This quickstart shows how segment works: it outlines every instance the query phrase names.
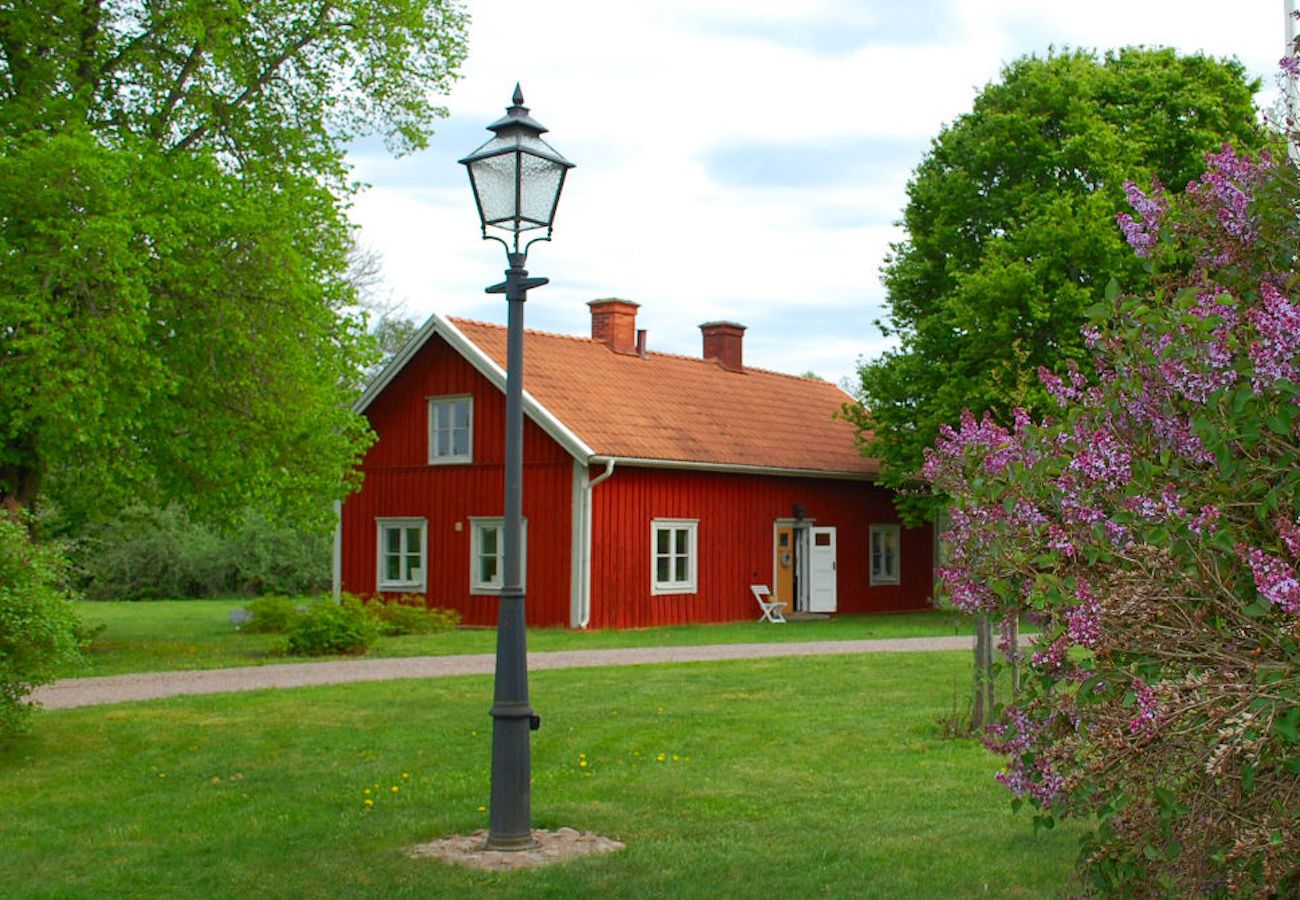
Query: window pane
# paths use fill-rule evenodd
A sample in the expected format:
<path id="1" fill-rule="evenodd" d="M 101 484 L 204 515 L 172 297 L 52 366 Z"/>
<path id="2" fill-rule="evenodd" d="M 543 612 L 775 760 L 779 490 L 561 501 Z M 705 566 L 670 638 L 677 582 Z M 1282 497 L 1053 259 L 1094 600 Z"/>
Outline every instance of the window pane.
<path id="1" fill-rule="evenodd" d="M 670 579 L 670 560 L 665 557 L 659 557 L 656 561 L 656 581 L 660 583 L 667 583 Z"/>
<path id="2" fill-rule="evenodd" d="M 452 455 L 461 456 L 469 455 L 469 434 L 468 429 L 458 429 L 451 433 L 452 441 Z"/>
<path id="3" fill-rule="evenodd" d="M 679 555 L 686 555 L 688 552 L 688 544 L 689 536 L 688 529 L 675 529 L 675 535 L 676 553 Z"/>
<path id="4" fill-rule="evenodd" d="M 409 553 L 419 553 L 421 542 L 421 529 L 417 527 L 408 527 L 406 530 L 406 541 L 405 550 Z"/>
<path id="5" fill-rule="evenodd" d="M 436 434 L 436 444 L 435 455 L 441 457 L 450 455 L 451 451 L 451 436 L 448 431 L 440 429 Z"/>
<path id="6" fill-rule="evenodd" d="M 400 571 L 401 557 L 396 555 L 385 555 L 384 560 L 384 580 L 389 582 L 400 581 Z"/>
<path id="7" fill-rule="evenodd" d="M 480 558 L 480 566 L 479 579 L 482 584 L 498 584 L 498 559 L 494 556 L 484 556 Z"/>
<path id="8" fill-rule="evenodd" d="M 480 553 L 487 555 L 496 555 L 498 552 L 498 537 L 499 531 L 496 526 L 482 526 L 480 533 Z"/>
<path id="9" fill-rule="evenodd" d="M 679 583 L 685 583 L 688 579 L 688 559 L 685 557 L 678 557 L 675 561 L 675 580 Z"/>
<path id="10" fill-rule="evenodd" d="M 470 421 L 470 404 L 468 400 L 459 400 L 452 403 L 452 426 L 458 429 L 468 429 Z"/>
<path id="11" fill-rule="evenodd" d="M 397 528 L 385 528 L 385 546 L 388 553 L 401 553 L 401 530 Z"/>
<path id="12" fill-rule="evenodd" d="M 658 529 L 656 533 L 657 553 L 664 556 L 670 552 L 671 540 L 671 533 L 670 529 Z"/>

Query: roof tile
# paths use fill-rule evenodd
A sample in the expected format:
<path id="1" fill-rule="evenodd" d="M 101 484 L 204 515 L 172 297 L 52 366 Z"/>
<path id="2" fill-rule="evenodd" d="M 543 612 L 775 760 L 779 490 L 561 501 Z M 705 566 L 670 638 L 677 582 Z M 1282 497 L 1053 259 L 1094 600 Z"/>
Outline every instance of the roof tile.
<path id="1" fill-rule="evenodd" d="M 854 426 L 835 415 L 852 399 L 834 384 L 752 368 L 729 372 L 713 361 L 655 352 L 644 357 L 612 351 L 606 344 L 587 338 L 525 331 L 525 388 L 534 398 L 600 456 L 872 475 L 879 474 L 878 460 L 864 458 L 858 451 Z M 504 369 L 506 363 L 506 329 L 501 326 L 454 317 L 449 321 Z"/>

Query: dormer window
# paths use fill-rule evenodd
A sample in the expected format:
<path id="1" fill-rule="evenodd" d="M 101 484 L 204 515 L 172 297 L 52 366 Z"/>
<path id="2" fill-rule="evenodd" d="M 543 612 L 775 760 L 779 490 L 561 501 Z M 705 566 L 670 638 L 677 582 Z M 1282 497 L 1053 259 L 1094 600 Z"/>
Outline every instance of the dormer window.
<path id="1" fill-rule="evenodd" d="M 428 399 L 428 416 L 429 464 L 467 463 L 472 461 L 472 397 L 466 396 L 434 397 Z"/>

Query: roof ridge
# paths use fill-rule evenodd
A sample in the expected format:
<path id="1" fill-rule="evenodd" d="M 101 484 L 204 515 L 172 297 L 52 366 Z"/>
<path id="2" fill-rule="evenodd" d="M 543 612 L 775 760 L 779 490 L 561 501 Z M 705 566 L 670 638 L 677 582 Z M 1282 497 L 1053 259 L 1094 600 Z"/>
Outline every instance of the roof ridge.
<path id="1" fill-rule="evenodd" d="M 810 378 L 800 375 L 754 366 L 746 365 L 741 372 L 731 374 L 759 373 L 791 379 L 804 383 L 823 384 L 841 391 L 852 398 L 836 384 L 819 378 Z M 554 332 L 525 327 L 525 333 L 557 338 L 608 348 L 607 344 L 595 338 Z M 721 368 L 716 361 L 712 359 L 658 350 L 646 350 L 647 355 L 711 365 Z M 456 316 L 447 316 L 450 321 L 489 327 L 505 331 L 507 326 L 496 323 Z M 635 354 L 621 353 L 618 356 L 635 356 Z"/>

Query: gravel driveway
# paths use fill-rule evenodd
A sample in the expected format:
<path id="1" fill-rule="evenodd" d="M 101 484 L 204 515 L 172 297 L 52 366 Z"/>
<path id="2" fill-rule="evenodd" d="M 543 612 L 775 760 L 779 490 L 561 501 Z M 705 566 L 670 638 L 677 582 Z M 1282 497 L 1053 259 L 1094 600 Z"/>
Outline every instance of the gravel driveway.
<path id="1" fill-rule="evenodd" d="M 49 710 L 144 700 L 176 696 L 406 678 L 432 678 L 493 673 L 495 654 L 353 660 L 190 671 L 174 671 L 60 680 L 36 689 L 30 697 Z M 540 652 L 529 654 L 529 671 L 556 669 L 798 656 L 972 649 L 972 636 L 901 639 L 741 644 Z"/>

